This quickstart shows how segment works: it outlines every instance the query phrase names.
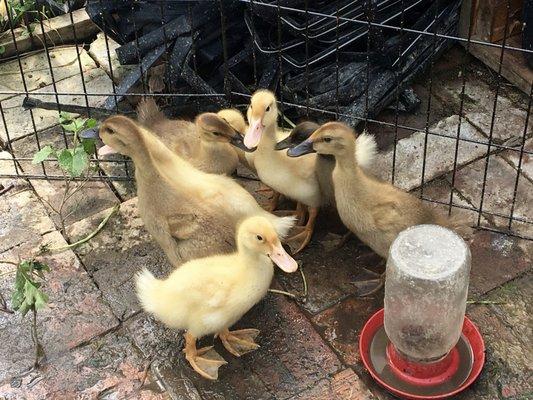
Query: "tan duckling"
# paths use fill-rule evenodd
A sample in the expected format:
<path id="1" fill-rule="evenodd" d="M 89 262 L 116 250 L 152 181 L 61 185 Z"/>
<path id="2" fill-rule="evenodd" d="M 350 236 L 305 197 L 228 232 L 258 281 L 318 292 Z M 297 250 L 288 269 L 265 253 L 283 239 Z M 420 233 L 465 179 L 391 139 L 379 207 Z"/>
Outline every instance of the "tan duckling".
<path id="1" fill-rule="evenodd" d="M 190 259 L 215 253 L 223 253 L 232 251 L 235 225 L 235 221 L 221 213 L 213 212 L 190 201 L 190 197 L 186 191 L 180 191 L 168 184 L 157 168 L 149 150 L 150 144 L 142 139 L 146 136 L 153 137 L 153 141 L 173 154 L 155 135 L 149 133 L 136 122 L 126 117 L 116 116 L 107 119 L 101 124 L 99 134 L 106 145 L 99 149 L 98 154 L 103 155 L 118 152 L 131 158 L 135 165 L 135 178 L 137 190 L 139 213 L 147 230 L 163 250 L 172 265 L 176 266 Z"/>
<path id="2" fill-rule="evenodd" d="M 223 109 L 216 113 L 221 118 L 226 122 L 237 132 L 243 137 L 248 127 L 245 121 L 243 114 L 239 111 L 235 109 Z M 248 151 L 248 149 L 243 149 L 235 146 L 235 150 L 239 158 L 240 163 L 254 172 L 256 171 L 253 165 L 253 152 Z"/>
<path id="3" fill-rule="evenodd" d="M 135 164 L 139 212 L 147 229 L 162 248 L 173 265 L 178 265 L 185 260 L 204 255 L 229 251 L 233 248 L 233 243 L 235 227 L 242 218 L 254 215 L 263 215 L 275 226 L 280 237 L 285 235 L 294 223 L 291 217 L 278 217 L 263 210 L 251 195 L 231 178 L 221 175 L 205 173 L 197 169 L 173 152 L 159 140 L 157 136 L 131 119 L 123 116 L 113 116 L 104 121 L 100 128 L 99 135 L 106 145 L 99 150 L 99 154 L 115 151 L 131 157 Z"/>
<path id="4" fill-rule="evenodd" d="M 409 227 L 420 224 L 436 224 L 453 228 L 454 222 L 441 215 L 414 196 L 386 182 L 381 181 L 368 174 L 361 166 L 357 156 L 357 143 L 355 132 L 350 127 L 338 122 L 331 122 L 323 125 L 301 144 L 290 150 L 290 152 L 301 154 L 309 153 L 314 151 L 320 154 L 331 155 L 335 157 L 336 163 L 332 176 L 334 186 L 336 207 L 343 223 L 366 244 L 382 257 L 387 258 L 390 245 L 401 231 Z"/>
<path id="5" fill-rule="evenodd" d="M 180 119 L 172 120 L 167 118 L 161 111 L 153 98 L 146 98 L 137 107 L 138 121 L 158 135 L 161 140 L 174 152 L 184 158 L 197 168 L 205 172 L 231 175 L 235 170 L 239 161 L 239 157 L 236 147 L 242 152 L 247 149 L 242 143 L 241 137 L 243 130 L 244 120 L 241 114 L 242 122 L 240 127 L 241 131 L 236 130 L 233 126 L 216 113 L 204 113 L 199 115 L 194 123 Z M 234 115 L 235 110 L 223 110 L 225 115 L 235 124 L 239 126 L 238 116 Z"/>
<path id="6" fill-rule="evenodd" d="M 302 250 L 310 241 L 313 231 L 318 209 L 322 202 L 318 179 L 315 172 L 316 156 L 312 154 L 298 159 L 288 157 L 285 152 L 276 151 L 276 144 L 278 140 L 277 112 L 277 104 L 274 94 L 266 90 L 259 90 L 252 96 L 250 105 L 248 109 L 248 120 L 250 125 L 244 138 L 244 144 L 250 149 L 256 148 L 254 155 L 254 163 L 258 175 L 262 182 L 277 192 L 308 207 L 309 215 L 307 223 L 300 232 L 286 241 L 296 243 L 296 253 Z"/>
<path id="7" fill-rule="evenodd" d="M 260 332 L 255 329 L 229 330 L 241 317 L 265 296 L 269 288 L 274 272 L 273 263 L 286 272 L 290 273 L 297 270 L 298 264 L 284 250 L 272 224 L 265 217 L 251 217 L 243 221 L 238 228 L 236 237 L 237 251 L 227 255 L 220 255 L 192 260 L 179 267 L 167 278 L 163 280 L 156 279 L 146 268 L 136 276 L 137 294 L 144 310 L 153 314 L 169 328 L 185 330 L 185 356 L 194 370 L 207 379 L 218 379 L 218 368 L 227 363 L 211 346 L 197 349 L 196 340 L 207 335 L 219 336 L 224 346 L 229 352 L 238 357 L 258 348 L 255 339 Z"/>

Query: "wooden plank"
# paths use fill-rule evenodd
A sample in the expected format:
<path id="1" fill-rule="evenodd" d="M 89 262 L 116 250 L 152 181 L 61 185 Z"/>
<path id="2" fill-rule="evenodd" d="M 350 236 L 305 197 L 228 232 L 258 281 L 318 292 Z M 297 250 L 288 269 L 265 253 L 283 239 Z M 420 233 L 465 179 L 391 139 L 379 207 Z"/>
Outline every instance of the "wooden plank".
<path id="1" fill-rule="evenodd" d="M 529 96 L 533 79 L 533 70 L 529 67 L 523 54 L 518 51 L 505 50 L 501 74 L 508 80 Z M 501 54 L 501 48 L 483 45 L 472 45 L 470 47 L 470 53 L 496 72 L 499 68 L 499 62 Z M 507 39 L 506 45 L 508 46 L 521 48 L 521 36 L 517 35 Z"/>
<path id="2" fill-rule="evenodd" d="M 84 8 L 72 12 L 73 24 L 69 13 L 43 21 L 44 31 L 44 35 L 39 22 L 31 23 L 33 34 L 30 36 L 25 28 L 16 28 L 14 32 L 17 42 L 18 53 L 21 54 L 29 50 L 43 48 L 46 39 L 46 46 L 51 47 L 57 45 L 74 43 L 74 28 L 78 42 L 96 34 L 100 30 L 90 19 Z M 9 30 L 0 34 L 0 46 L 4 46 L 5 50 L 0 59 L 15 55 L 16 54 L 15 45 L 13 42 L 11 31 Z"/>

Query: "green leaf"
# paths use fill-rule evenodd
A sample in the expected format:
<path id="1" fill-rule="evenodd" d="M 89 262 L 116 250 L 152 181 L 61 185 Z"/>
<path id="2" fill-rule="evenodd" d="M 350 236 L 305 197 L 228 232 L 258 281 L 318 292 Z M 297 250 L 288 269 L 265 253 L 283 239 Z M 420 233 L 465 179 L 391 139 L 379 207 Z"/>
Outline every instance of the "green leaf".
<path id="1" fill-rule="evenodd" d="M 72 170 L 71 172 L 72 176 L 77 177 L 81 175 L 85 170 L 88 166 L 89 160 L 88 156 L 83 147 L 84 146 L 80 146 L 75 149 L 72 162 Z"/>
<path id="2" fill-rule="evenodd" d="M 76 132 L 77 130 L 76 122 L 74 121 L 70 122 L 61 124 L 63 128 L 67 131 L 72 132 Z"/>
<path id="3" fill-rule="evenodd" d="M 58 156 L 58 162 L 60 167 L 64 170 L 70 173 L 71 173 L 72 169 L 73 161 L 73 157 L 72 150 L 67 149 L 63 149 L 59 155 Z"/>
<path id="4" fill-rule="evenodd" d="M 35 308 L 37 309 L 41 309 L 45 307 L 48 301 L 48 295 L 47 295 L 39 290 L 37 290 L 35 296 Z"/>
<path id="5" fill-rule="evenodd" d="M 59 120 L 60 124 L 68 123 L 72 121 L 74 118 L 72 114 L 65 112 L 64 113 L 63 111 L 59 113 Z"/>
<path id="6" fill-rule="evenodd" d="M 85 126 L 83 127 L 87 129 L 95 127 L 97 125 L 97 121 L 93 118 L 90 118 L 85 121 Z"/>
<path id="7" fill-rule="evenodd" d="M 46 159 L 52 154 L 54 153 L 54 149 L 51 146 L 47 145 L 37 152 L 34 156 L 32 162 L 33 164 L 37 164 L 42 162 Z"/>
<path id="8" fill-rule="evenodd" d="M 94 154 L 96 151 L 96 144 L 95 146 L 96 140 L 94 139 L 81 139 L 81 143 L 83 147 L 85 152 L 90 155 Z"/>

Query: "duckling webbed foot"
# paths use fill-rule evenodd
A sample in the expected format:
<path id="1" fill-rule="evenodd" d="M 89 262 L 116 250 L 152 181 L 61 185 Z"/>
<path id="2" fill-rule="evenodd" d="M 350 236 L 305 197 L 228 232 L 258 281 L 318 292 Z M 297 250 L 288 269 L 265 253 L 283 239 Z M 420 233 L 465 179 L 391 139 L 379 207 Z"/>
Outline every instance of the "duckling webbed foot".
<path id="1" fill-rule="evenodd" d="M 186 345 L 184 349 L 186 359 L 194 370 L 203 377 L 207 379 L 214 380 L 218 379 L 218 369 L 223 365 L 228 363 L 210 346 L 199 349 L 196 348 L 196 340 L 191 334 L 185 333 Z"/>
<path id="2" fill-rule="evenodd" d="M 314 226 L 318 212 L 318 208 L 309 208 L 309 218 L 307 223 L 304 227 L 298 226 L 294 227 L 292 231 L 294 232 L 298 232 L 287 238 L 285 241 L 290 246 L 292 251 L 295 247 L 297 249 L 293 251 L 293 254 L 297 254 L 307 246 L 311 239 L 314 231 Z"/>
<path id="3" fill-rule="evenodd" d="M 239 357 L 247 353 L 255 350 L 260 347 L 256 342 L 255 344 L 255 338 L 259 335 L 260 331 L 256 329 L 246 329 L 231 331 L 226 329 L 218 334 L 218 335 L 227 351 L 236 356 Z"/>

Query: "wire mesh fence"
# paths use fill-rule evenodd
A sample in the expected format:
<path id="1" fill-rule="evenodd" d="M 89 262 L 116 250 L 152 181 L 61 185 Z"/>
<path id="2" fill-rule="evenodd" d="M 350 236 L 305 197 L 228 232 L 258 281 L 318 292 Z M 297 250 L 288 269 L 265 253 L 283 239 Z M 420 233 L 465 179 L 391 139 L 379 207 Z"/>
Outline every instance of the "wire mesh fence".
<path id="1" fill-rule="evenodd" d="M 135 106 L 142 97 L 154 96 L 167 114 L 181 117 L 232 106 L 244 112 L 252 93 L 259 88 L 269 88 L 277 94 L 282 123 L 286 128 L 306 118 L 322 122 L 337 119 L 375 134 L 390 158 L 379 167 L 389 181 L 417 192 L 422 199 L 454 209 L 465 209 L 477 214 L 476 226 L 530 239 L 533 219 L 528 210 L 517 210 L 517 204 L 529 200 L 523 185 L 531 181 L 523 169 L 532 153 L 527 141 L 532 135 L 530 116 L 533 82 L 529 81 L 528 92 L 513 98 L 521 111 L 520 125 L 514 121 L 512 136 L 502 138 L 500 133 L 506 105 L 501 96 L 511 87 L 503 75 L 507 56 L 532 58 L 533 50 L 508 40 L 516 29 L 514 3 L 506 0 L 500 40 L 491 40 L 476 34 L 474 1 L 446 0 L 235 0 L 191 1 L 169 0 L 88 0 L 84 8 L 92 21 L 102 31 L 98 55 L 92 49 L 96 31 L 79 22 L 84 3 L 66 0 L 61 7 L 57 2 L 40 0 L 0 0 L 7 11 L 3 14 L 2 64 L 13 66 L 0 85 L 0 107 L 3 159 L 14 166 L 11 172 L 0 171 L 0 178 L 64 180 L 66 176 L 51 165 L 58 160 L 52 156 L 36 167 L 28 143 L 35 153 L 43 148 L 43 138 L 52 131 L 66 149 L 73 144 L 73 135 L 59 120 L 59 113 L 70 113 L 100 120 L 117 113 L 135 116 Z M 458 101 L 448 108 L 455 118 L 450 130 L 439 127 L 435 102 L 446 103 L 434 91 L 442 86 L 437 63 L 457 45 L 462 47 L 454 79 Z M 483 124 L 474 118 L 481 112 L 471 94 L 471 52 L 472 48 L 496 50 L 495 72 L 491 74 L 490 99 L 482 99 L 485 106 Z M 133 180 L 132 162 L 122 157 L 99 159 L 95 153 L 90 160 L 95 167 L 86 179 L 112 183 Z M 503 153 L 513 168 L 510 195 L 502 202 L 487 206 L 487 198 L 496 186 L 491 160 Z M 477 195 L 466 199 L 458 194 L 462 168 L 475 163 L 480 166 L 476 180 Z M 67 48 L 75 52 L 76 80 L 63 77 L 58 59 Z M 40 53 L 48 78 L 44 83 L 33 80 L 35 72 L 28 57 Z M 448 182 L 446 194 L 438 199 L 427 194 L 428 185 L 444 176 Z M 402 141 L 416 134 L 421 136 L 420 147 L 402 148 Z M 446 167 L 434 167 L 435 152 L 446 152 Z M 416 171 L 415 181 L 405 186 L 405 168 Z M 419 96 L 411 87 L 422 79 L 424 96 Z M 61 14 L 67 28 L 54 25 L 55 17 Z M 96 63 L 97 68 L 87 69 L 87 53 Z M 415 109 L 419 115 L 416 121 L 408 119 Z M 433 146 L 444 141 L 448 144 L 440 149 Z M 499 223 L 486 223 L 485 218 L 491 218 Z"/>

